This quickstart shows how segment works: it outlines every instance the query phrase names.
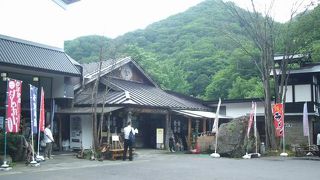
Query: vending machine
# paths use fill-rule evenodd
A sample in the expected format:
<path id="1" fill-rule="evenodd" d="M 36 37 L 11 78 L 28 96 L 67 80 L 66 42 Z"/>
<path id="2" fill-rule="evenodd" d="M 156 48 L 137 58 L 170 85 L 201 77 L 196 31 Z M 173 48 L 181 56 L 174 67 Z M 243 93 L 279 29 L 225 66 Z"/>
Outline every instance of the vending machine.
<path id="1" fill-rule="evenodd" d="M 81 149 L 91 149 L 92 147 L 93 138 L 92 127 L 92 116 L 90 115 L 71 115 L 70 118 L 70 147 L 72 150 Z"/>
<path id="2" fill-rule="evenodd" d="M 70 122 L 70 148 L 73 149 L 81 149 L 82 147 L 82 137 L 81 118 L 79 116 L 75 116 L 71 115 Z"/>

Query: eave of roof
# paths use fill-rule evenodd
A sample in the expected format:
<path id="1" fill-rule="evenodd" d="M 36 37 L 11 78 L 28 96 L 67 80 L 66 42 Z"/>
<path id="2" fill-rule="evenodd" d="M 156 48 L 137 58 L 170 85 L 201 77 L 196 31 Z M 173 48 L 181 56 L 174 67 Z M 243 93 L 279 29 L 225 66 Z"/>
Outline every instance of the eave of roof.
<path id="1" fill-rule="evenodd" d="M 264 101 L 264 98 L 250 98 L 246 99 L 224 99 L 220 102 L 223 104 L 228 103 L 237 103 L 252 102 L 259 102 Z M 209 101 L 204 101 L 205 106 L 206 105 L 210 105 L 214 104 L 217 105 L 219 100 L 207 100 Z"/>
<path id="2" fill-rule="evenodd" d="M 102 104 L 104 103 L 109 104 L 113 104 L 133 106 L 156 107 L 170 109 L 178 109 L 201 110 L 208 110 L 209 108 L 197 102 L 184 99 L 175 96 L 167 93 L 161 89 L 156 87 L 136 82 L 122 80 L 113 78 L 107 81 L 105 78 L 101 78 L 101 82 L 111 88 L 116 90 L 109 93 L 105 102 L 103 99 L 103 92 L 98 92 L 98 104 Z M 75 96 L 75 105 L 88 105 L 92 104 L 92 100 L 89 88 L 83 91 Z"/>
<path id="3" fill-rule="evenodd" d="M 289 71 L 289 72 L 286 73 L 289 74 L 287 73 L 293 74 L 297 74 L 310 73 L 320 73 L 320 64 L 310 64 L 307 66 L 305 66 L 298 69 L 294 69 Z M 280 69 L 276 69 L 276 73 L 279 74 L 281 73 Z M 270 74 L 273 75 L 273 73 Z"/>

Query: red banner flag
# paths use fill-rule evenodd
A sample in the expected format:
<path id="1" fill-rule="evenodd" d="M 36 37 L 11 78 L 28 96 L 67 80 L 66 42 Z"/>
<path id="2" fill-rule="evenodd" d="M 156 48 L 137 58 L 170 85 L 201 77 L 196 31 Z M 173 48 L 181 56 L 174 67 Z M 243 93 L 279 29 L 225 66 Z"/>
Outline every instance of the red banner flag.
<path id="1" fill-rule="evenodd" d="M 21 106 L 21 89 L 22 81 L 16 80 L 8 80 L 7 91 L 7 102 L 6 121 L 6 132 L 18 133 L 20 129 Z"/>
<path id="2" fill-rule="evenodd" d="M 275 129 L 276 137 L 283 137 L 284 123 L 284 117 L 283 108 L 283 104 L 275 104 L 273 107 L 274 124 Z"/>
<path id="3" fill-rule="evenodd" d="M 44 92 L 43 88 L 41 88 L 41 96 L 40 105 L 40 109 L 39 124 L 39 128 L 41 132 L 43 132 L 45 128 L 45 111 Z"/>

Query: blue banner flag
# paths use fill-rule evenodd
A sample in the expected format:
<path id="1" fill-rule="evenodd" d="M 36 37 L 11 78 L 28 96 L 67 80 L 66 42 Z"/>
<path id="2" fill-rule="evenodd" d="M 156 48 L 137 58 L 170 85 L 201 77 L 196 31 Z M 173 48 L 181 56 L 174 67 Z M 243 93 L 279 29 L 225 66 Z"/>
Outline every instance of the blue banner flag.
<path id="1" fill-rule="evenodd" d="M 34 86 L 30 85 L 30 104 L 31 120 L 31 132 L 32 134 L 36 134 L 37 132 L 37 128 L 38 130 L 37 125 L 37 94 L 38 88 Z"/>

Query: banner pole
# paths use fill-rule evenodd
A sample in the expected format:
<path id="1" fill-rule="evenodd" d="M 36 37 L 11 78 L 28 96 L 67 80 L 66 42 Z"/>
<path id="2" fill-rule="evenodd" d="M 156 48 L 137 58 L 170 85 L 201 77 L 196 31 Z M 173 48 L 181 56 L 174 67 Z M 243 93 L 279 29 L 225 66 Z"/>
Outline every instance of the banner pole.
<path id="1" fill-rule="evenodd" d="M 256 151 L 256 154 L 258 154 L 258 146 L 257 141 L 258 143 L 257 138 L 257 123 L 256 125 L 257 121 L 256 114 L 257 108 L 257 104 L 255 101 L 254 106 L 255 106 L 254 113 L 254 131 L 255 139 L 256 149 L 255 147 Z"/>
<path id="2" fill-rule="evenodd" d="M 29 83 L 30 89 L 30 109 L 31 121 L 30 125 L 31 123 L 31 133 L 32 149 L 32 161 L 29 163 L 33 166 L 37 166 L 38 163 L 35 161 L 34 154 L 35 154 L 34 149 L 34 137 L 33 139 L 34 133 L 33 134 L 34 130 L 34 128 L 33 130 L 34 124 L 34 120 L 36 120 L 38 119 L 33 117 L 36 117 L 36 114 L 33 113 L 37 113 L 35 108 L 37 108 L 33 106 L 37 104 L 37 101 L 33 101 L 37 99 L 33 99 L 32 95 L 33 96 L 35 92 L 35 91 L 34 87 L 30 84 Z"/>
<path id="3" fill-rule="evenodd" d="M 6 115 L 7 117 L 8 101 L 8 78 L 6 78 L 7 85 L 6 98 L 5 113 L 4 120 L 3 124 L 4 122 L 3 128 L 4 126 L 4 156 L 3 165 L 2 163 L 1 168 L 3 168 L 8 169 L 9 165 L 7 163 L 7 156 L 6 158 L 7 154 L 7 134 L 6 125 L 7 119 Z"/>
<path id="4" fill-rule="evenodd" d="M 38 134 L 38 145 L 37 143 L 38 147 L 37 152 L 37 156 L 41 155 L 39 154 L 40 140 L 40 125 L 39 123 Z M 40 114 L 41 112 L 41 107 L 40 109 Z"/>
<path id="5" fill-rule="evenodd" d="M 33 127 L 31 127 L 31 133 L 32 143 L 32 147 L 34 147 L 33 133 Z M 32 157 L 32 161 L 36 161 L 34 159 L 34 148 L 31 149 L 33 149 L 32 154 L 33 154 Z M 31 124 L 31 126 L 32 126 L 32 125 Z"/>
<path id="6" fill-rule="evenodd" d="M 215 141 L 215 152 L 210 155 L 211 157 L 218 158 L 220 157 L 220 154 L 217 153 L 217 148 L 218 142 L 217 144 L 218 139 L 219 129 L 219 114 L 221 103 L 221 98 L 219 98 L 218 106 L 216 111 L 216 115 L 214 123 L 214 125 L 217 125 L 214 128 L 216 128 Z M 213 131 L 215 129 L 212 129 L 212 130 Z"/>
<path id="7" fill-rule="evenodd" d="M 280 156 L 287 157 L 288 155 L 285 151 L 285 111 L 284 113 L 285 109 L 285 105 L 282 101 L 283 107 L 282 106 L 283 118 L 283 151 L 280 155 Z"/>
<path id="8" fill-rule="evenodd" d="M 43 128 L 44 118 L 44 109 L 45 111 L 44 104 L 44 94 L 43 87 L 41 87 L 40 102 L 40 106 L 39 110 L 40 109 L 39 113 L 38 128 L 38 147 L 36 159 L 38 161 L 44 161 L 44 157 L 42 156 L 40 156 L 40 144 L 41 144 L 40 142 L 41 128 Z"/>

